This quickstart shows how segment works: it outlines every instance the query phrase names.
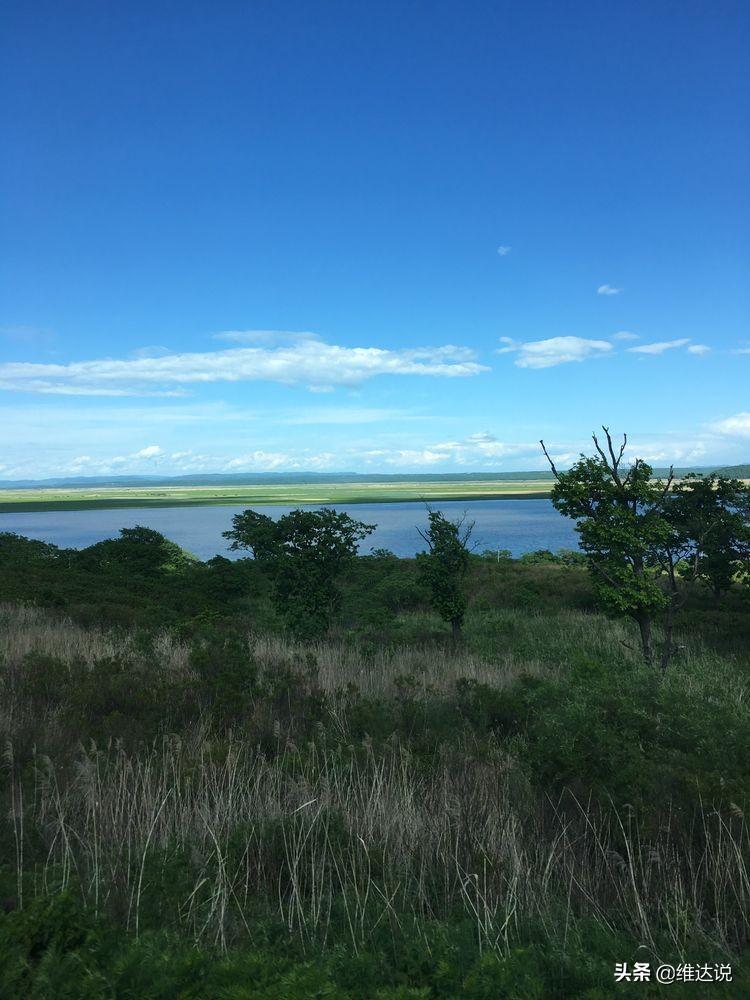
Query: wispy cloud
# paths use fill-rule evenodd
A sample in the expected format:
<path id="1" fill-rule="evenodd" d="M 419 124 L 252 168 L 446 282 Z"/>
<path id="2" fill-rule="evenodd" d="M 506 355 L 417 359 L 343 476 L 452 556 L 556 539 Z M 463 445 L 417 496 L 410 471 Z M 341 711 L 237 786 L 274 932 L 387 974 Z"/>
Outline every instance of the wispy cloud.
<path id="1" fill-rule="evenodd" d="M 634 346 L 626 349 L 630 352 L 651 355 L 660 355 L 666 351 L 686 346 L 690 343 L 690 338 L 681 338 L 668 341 L 656 342 L 648 344 Z"/>
<path id="2" fill-rule="evenodd" d="M 750 412 L 741 412 L 737 414 L 715 422 L 710 425 L 715 432 L 726 435 L 750 438 Z"/>
<path id="3" fill-rule="evenodd" d="M 369 465 L 376 467 L 412 468 L 437 465 L 473 467 L 497 466 L 503 459 L 527 456 L 537 465 L 539 457 L 539 447 L 536 442 L 522 443 L 506 443 L 486 432 L 480 432 L 463 439 L 430 443 L 420 448 L 377 448 L 365 450 L 360 457 Z"/>
<path id="4" fill-rule="evenodd" d="M 611 296 L 620 294 L 622 292 L 622 288 L 615 287 L 611 285 L 607 284 L 601 284 L 597 289 L 597 294 L 604 296 Z"/>
<path id="5" fill-rule="evenodd" d="M 158 463 L 170 457 L 159 445 L 149 445 L 131 453 L 109 457 L 95 456 L 84 454 L 74 457 L 67 465 L 56 471 L 63 473 L 94 475 L 121 474 L 128 472 L 148 471 L 149 467 L 153 468 L 154 463 Z"/>
<path id="6" fill-rule="evenodd" d="M 320 390 L 332 385 L 354 386 L 377 376 L 398 375 L 453 377 L 473 376 L 489 369 L 475 361 L 475 354 L 468 348 L 452 345 L 429 348 L 392 350 L 370 347 L 342 347 L 309 337 L 286 346 L 270 347 L 247 347 L 211 352 L 172 354 L 156 357 L 121 359 L 101 359 L 67 364 L 11 363 L 0 364 L 0 388 L 44 394 L 117 396 L 172 395 L 180 391 L 165 388 L 172 385 L 263 380 L 290 385 L 307 384 Z"/>
<path id="7" fill-rule="evenodd" d="M 511 251 L 513 247 L 507 246 L 498 246 L 497 251 L 498 255 L 502 257 L 507 256 Z"/>
<path id="8" fill-rule="evenodd" d="M 687 347 L 687 353 L 698 356 L 701 356 L 710 353 L 711 349 L 708 345 L 700 344 L 695 344 Z"/>
<path id="9" fill-rule="evenodd" d="M 683 441 L 667 438 L 649 443 L 641 443 L 634 441 L 628 451 L 630 458 L 638 457 L 650 463 L 662 463 L 666 465 L 677 463 L 690 466 L 706 458 L 707 446 L 705 441 Z"/>
<path id="10" fill-rule="evenodd" d="M 517 343 L 506 337 L 500 339 L 506 346 L 498 349 L 497 353 L 516 353 L 515 363 L 518 367 L 539 369 L 552 367 L 566 362 L 579 362 L 592 357 L 602 356 L 613 350 L 613 345 L 607 341 L 587 339 L 575 336 L 563 336 L 537 341 Z"/>
<path id="11" fill-rule="evenodd" d="M 145 359 L 162 357 L 172 353 L 168 348 L 162 345 L 146 345 L 146 346 L 138 348 L 132 352 L 130 356 L 137 359 Z"/>
<path id="12" fill-rule="evenodd" d="M 639 335 L 629 331 L 619 331 L 612 335 L 612 340 L 623 341 L 631 341 L 639 339 Z"/>
<path id="13" fill-rule="evenodd" d="M 292 466 L 292 458 L 286 453 L 267 452 L 262 450 L 257 450 L 239 456 L 226 463 L 224 469 L 228 471 L 271 471 Z"/>
<path id="14" fill-rule="evenodd" d="M 138 459 L 153 459 L 164 455 L 163 449 L 157 445 L 149 445 L 140 450 L 133 455 L 133 458 Z"/>
<path id="15" fill-rule="evenodd" d="M 224 331 L 213 334 L 213 339 L 237 344 L 254 345 L 266 345 L 286 343 L 298 343 L 302 341 L 319 340 L 318 336 L 312 332 L 298 331 L 264 330 L 252 330 L 238 330 Z"/>
<path id="16" fill-rule="evenodd" d="M 131 387 L 116 388 L 101 386 L 91 386 L 60 383 L 37 379 L 26 379 L 4 378 L 0 377 L 0 390 L 13 391 L 20 391 L 43 395 L 54 395 L 84 397 L 90 396 L 115 398 L 136 396 L 159 398 L 176 398 L 183 397 L 187 394 L 185 390 L 149 390 L 143 387 L 136 391 Z M 0 364 L 0 374 L 4 366 Z"/>

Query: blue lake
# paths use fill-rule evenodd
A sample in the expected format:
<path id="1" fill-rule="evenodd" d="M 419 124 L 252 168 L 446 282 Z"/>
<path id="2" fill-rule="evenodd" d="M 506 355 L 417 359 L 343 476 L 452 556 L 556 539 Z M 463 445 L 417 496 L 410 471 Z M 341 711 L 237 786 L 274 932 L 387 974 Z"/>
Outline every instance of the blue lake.
<path id="1" fill-rule="evenodd" d="M 53 543 L 62 547 L 82 548 L 107 538 L 116 537 L 120 528 L 141 525 L 155 529 L 204 560 L 219 554 L 235 559 L 243 554 L 229 551 L 221 533 L 230 528 L 233 515 L 245 509 L 248 505 L 218 505 L 201 507 L 145 508 L 0 514 L 0 529 Z M 559 515 L 548 499 L 453 501 L 433 504 L 449 518 L 459 517 L 465 512 L 475 523 L 472 539 L 478 551 L 489 549 L 508 549 L 514 557 L 538 549 L 578 548 L 573 522 Z M 425 506 L 418 502 L 345 505 L 331 505 L 368 524 L 376 524 L 378 529 L 359 547 L 362 555 L 377 547 L 391 549 L 397 556 L 408 557 L 425 548 L 416 527 L 426 528 Z M 254 509 L 275 518 L 290 511 L 293 507 L 264 505 Z"/>

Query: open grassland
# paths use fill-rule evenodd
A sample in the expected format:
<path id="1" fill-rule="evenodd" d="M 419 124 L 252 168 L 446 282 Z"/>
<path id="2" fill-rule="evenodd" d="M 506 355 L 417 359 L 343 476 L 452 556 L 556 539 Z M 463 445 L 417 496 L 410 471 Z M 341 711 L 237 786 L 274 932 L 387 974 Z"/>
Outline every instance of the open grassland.
<path id="1" fill-rule="evenodd" d="M 750 676 L 748 608 L 740 591 L 718 605 L 711 595 L 692 591 L 680 618 L 679 653 L 662 680 L 640 662 L 632 623 L 595 613 L 584 569 L 563 563 L 473 559 L 469 581 L 470 603 L 462 642 L 454 643 L 422 593 L 412 560 L 362 558 L 349 570 L 342 611 L 323 640 L 291 641 L 274 617 L 263 577 L 251 560 L 139 573 L 92 567 L 76 554 L 17 566 L 0 578 L 0 740 L 6 751 L 0 781 L 0 968 L 0 995 L 260 1000 L 396 1000 L 617 998 L 614 962 L 731 962 L 735 981 L 715 987 L 721 997 L 749 996 L 750 890 Z M 712 987 L 671 985 L 670 997 L 708 996 Z"/>
<path id="2" fill-rule="evenodd" d="M 549 497 L 554 481 L 550 479 L 500 479 L 426 481 L 362 482 L 288 484 L 264 484 L 244 486 L 143 486 L 80 488 L 0 488 L 0 513 L 16 513 L 66 510 L 146 508 L 217 505 L 244 505 L 250 507 L 269 505 L 296 506 L 329 504 L 336 505 L 420 501 L 433 502 L 497 499 L 541 499 Z"/>
<path id="3" fill-rule="evenodd" d="M 0 489 L 0 513 L 94 509 L 140 508 L 239 504 L 248 506 L 273 505 L 294 506 L 310 504 L 345 504 L 411 501 L 436 501 L 517 498 L 543 498 L 549 496 L 553 480 L 499 480 L 495 481 L 424 481 L 384 483 L 281 484 L 277 485 L 185 487 L 181 486 L 93 488 Z"/>

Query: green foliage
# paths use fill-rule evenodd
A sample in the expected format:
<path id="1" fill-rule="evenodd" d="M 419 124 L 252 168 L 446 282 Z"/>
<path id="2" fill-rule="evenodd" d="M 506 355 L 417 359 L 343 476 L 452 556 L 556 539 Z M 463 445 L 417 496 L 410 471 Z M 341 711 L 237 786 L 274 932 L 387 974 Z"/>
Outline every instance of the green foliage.
<path id="1" fill-rule="evenodd" d="M 651 466 L 637 458 L 625 473 L 621 467 L 626 440 L 616 454 L 608 429 L 604 428 L 608 453 L 604 452 L 595 434 L 593 439 L 598 454 L 593 457 L 582 456 L 567 472 L 557 472 L 551 500 L 561 513 L 576 520 L 582 549 L 587 558 L 594 577 L 596 594 L 601 606 L 610 613 L 632 617 L 639 623 L 644 660 L 652 661 L 651 619 L 661 613 L 670 613 L 673 607 L 676 579 L 670 554 L 676 540 L 676 534 L 666 515 L 667 487 L 652 478 Z M 670 637 L 663 648 L 662 667 L 666 666 L 672 651 Z M 663 586 L 665 574 L 669 585 Z"/>
<path id="2" fill-rule="evenodd" d="M 519 557 L 518 562 L 524 565 L 555 564 L 570 566 L 585 565 L 586 561 L 585 555 L 581 552 L 575 550 L 563 549 L 559 549 L 555 554 L 549 550 L 537 550 L 525 553 Z"/>
<path id="3" fill-rule="evenodd" d="M 465 525 L 463 521 L 450 521 L 440 512 L 428 508 L 428 529 L 424 532 L 419 532 L 428 545 L 428 551 L 417 556 L 421 577 L 430 592 L 432 606 L 439 616 L 452 627 L 454 638 L 460 636 L 467 605 L 467 598 L 464 585 L 470 562 L 468 543 L 474 524 Z"/>
<path id="4" fill-rule="evenodd" d="M 595 576 L 597 593 L 603 606 L 609 611 L 635 616 L 642 612 L 650 614 L 664 609 L 668 599 L 658 580 L 658 552 L 671 539 L 670 527 L 663 515 L 661 504 L 662 486 L 652 482 L 650 465 L 635 462 L 625 477 L 618 483 L 600 459 L 582 458 L 570 471 L 562 473 L 553 490 L 553 503 L 561 513 L 577 519 L 582 548 L 588 557 Z"/>
<path id="5" fill-rule="evenodd" d="M 727 592 L 735 579 L 750 573 L 750 487 L 736 479 L 728 479 L 718 475 L 702 476 L 691 473 L 676 485 L 668 499 L 667 516 L 677 535 L 683 572 L 689 578 L 707 583 L 717 597 Z"/>
<path id="6" fill-rule="evenodd" d="M 257 539 L 266 557 L 198 563 L 141 534 L 115 540 L 97 559 L 0 534 L 0 600 L 49 604 L 98 629 L 84 632 L 52 613 L 12 642 L 8 604 L 0 609 L 6 661 L 0 661 L 0 726 L 10 742 L 0 780 L 3 808 L 0 824 L 0 900 L 0 996 L 49 997 L 397 998 L 614 997 L 613 963 L 681 952 L 686 960 L 733 961 L 736 979 L 721 995 L 747 996 L 745 881 L 721 882 L 723 867 L 748 868 L 745 819 L 750 807 L 750 701 L 746 696 L 750 615 L 736 586 L 717 604 L 699 578 L 683 579 L 674 670 L 659 678 L 633 655 L 628 617 L 614 623 L 593 612 L 591 586 L 577 553 L 536 552 L 524 559 L 463 557 L 450 530 L 443 539 L 457 556 L 465 642 L 451 645 L 423 559 L 403 561 L 384 551 L 358 559 L 344 542 L 327 640 L 312 645 L 284 640 L 284 610 L 277 599 L 277 562 L 314 559 L 316 525 L 294 521 L 301 543 L 287 551 L 263 521 Z M 508 894 L 516 850 L 529 868 L 548 857 L 549 890 L 535 896 L 531 881 Z M 635 867 L 654 955 L 633 904 L 626 846 L 639 852 Z M 474 914 L 484 874 L 493 884 L 486 913 Z M 640 532 L 644 522 L 614 515 L 611 524 Z M 670 986 L 670 996 L 695 996 L 694 984 Z M 562 890 L 552 884 L 579 849 Z M 142 881 L 137 940 L 132 911 Z M 357 782 L 357 796 L 335 799 Z M 648 554 L 644 571 L 657 580 Z M 437 828 L 443 839 L 423 844 Z"/>
<path id="7" fill-rule="evenodd" d="M 102 541 L 82 550 L 78 558 L 82 566 L 91 570 L 111 569 L 125 574 L 148 575 L 160 572 L 167 573 L 180 570 L 194 558 L 185 552 L 178 546 L 153 529 L 141 526 L 130 528 L 122 528 L 119 539 Z"/>
<path id="8" fill-rule="evenodd" d="M 564 949 L 542 932 L 533 934 L 528 945 L 480 953 L 470 927 L 428 922 L 420 933 L 406 921 L 397 936 L 376 935 L 365 950 L 343 945 L 323 951 L 316 948 L 303 955 L 267 923 L 256 925 L 257 944 L 223 954 L 201 949 L 162 930 L 148 930 L 137 938 L 122 934 L 81 905 L 71 893 L 34 901 L 27 909 L 0 916 L 0 995 L 35 1000 L 109 1000 L 112 996 L 126 1000 L 207 1000 L 403 1000 L 450 1000 L 459 996 L 475 1000 L 545 1000 L 550 996 L 584 1000 L 620 997 L 623 988 L 613 981 L 615 962 L 658 959 L 629 936 L 616 934 L 591 921 L 569 921 L 566 945 Z M 746 962 L 734 962 L 733 981 L 718 988 L 729 1000 L 746 996 L 750 982 Z M 695 983 L 670 985 L 670 997 L 695 997 Z M 637 984 L 638 996 L 661 996 L 650 984 Z M 726 961 L 723 954 L 701 952 L 701 961 Z M 679 957 L 670 951 L 660 953 L 659 960 L 679 962 Z"/>
<path id="9" fill-rule="evenodd" d="M 8 569 L 30 564 L 36 564 L 53 560 L 59 557 L 60 551 L 57 546 L 39 540 L 29 539 L 11 532 L 0 532 L 0 566 Z"/>
<path id="10" fill-rule="evenodd" d="M 484 560 L 499 562 L 502 561 L 509 561 L 512 557 L 511 550 L 503 548 L 496 549 L 487 549 L 482 551 L 477 557 Z"/>
<path id="11" fill-rule="evenodd" d="M 147 628 L 178 627 L 186 638 L 202 631 L 206 615 L 223 622 L 225 628 L 271 626 L 274 615 L 268 603 L 268 582 L 252 559 L 232 561 L 219 557 L 204 563 L 185 555 L 180 548 L 156 533 L 144 541 L 125 537 L 100 543 L 82 551 L 60 549 L 16 536 L 0 536 L 0 600 L 30 602 L 66 611 L 82 624 Z"/>
<path id="12" fill-rule="evenodd" d="M 358 542 L 374 530 L 374 526 L 353 520 L 350 516 L 328 508 L 316 511 L 298 509 L 276 520 L 249 510 L 234 516 L 232 529 L 223 535 L 232 540 L 232 549 L 245 548 L 251 550 L 255 558 L 272 576 L 274 604 L 290 630 L 299 637 L 310 638 L 322 634 L 330 625 L 332 618 L 340 603 L 340 594 L 336 581 L 341 572 L 356 555 Z"/>

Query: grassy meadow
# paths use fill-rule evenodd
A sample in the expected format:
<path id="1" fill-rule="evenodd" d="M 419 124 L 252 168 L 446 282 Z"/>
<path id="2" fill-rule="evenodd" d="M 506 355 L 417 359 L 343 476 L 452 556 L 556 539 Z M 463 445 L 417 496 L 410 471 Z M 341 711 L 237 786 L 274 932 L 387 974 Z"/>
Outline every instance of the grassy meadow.
<path id="1" fill-rule="evenodd" d="M 139 508 L 233 504 L 252 506 L 268 505 L 345 504 L 409 501 L 432 501 L 519 498 L 541 498 L 549 496 L 553 480 L 483 480 L 475 481 L 419 481 L 286 484 L 265 484 L 254 486 L 190 486 L 66 488 L 8 488 L 0 490 L 0 513 L 64 510 Z"/>
<path id="2" fill-rule="evenodd" d="M 749 993 L 750 617 L 746 596 L 734 591 L 720 602 L 696 589 L 679 615 L 679 653 L 663 680 L 642 665 L 631 624 L 595 612 L 588 575 L 574 555 L 533 554 L 518 560 L 472 557 L 468 584 L 470 604 L 460 644 L 431 610 L 413 561 L 385 555 L 358 558 L 347 572 L 342 605 L 325 639 L 294 643 L 275 616 L 266 580 L 253 560 L 216 560 L 126 571 L 83 552 L 56 553 L 33 541 L 0 549 L 0 739 L 3 744 L 0 894 L 0 996 L 196 998 L 512 998 L 662 996 L 656 984 L 614 985 L 615 962 L 732 963 L 735 981 L 714 987 L 725 998 Z M 677 983 L 663 995 L 697 998 L 712 988 Z"/>

